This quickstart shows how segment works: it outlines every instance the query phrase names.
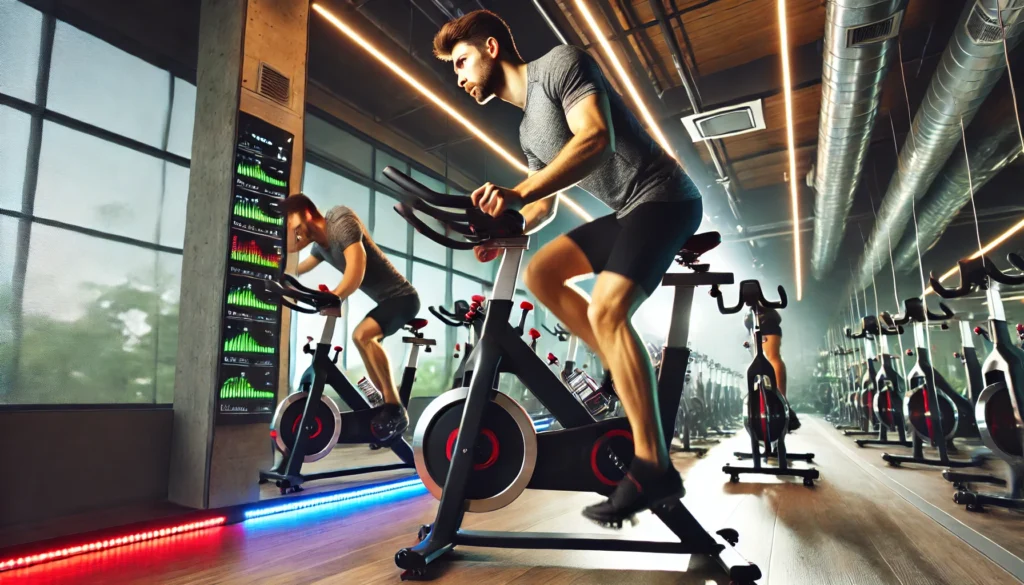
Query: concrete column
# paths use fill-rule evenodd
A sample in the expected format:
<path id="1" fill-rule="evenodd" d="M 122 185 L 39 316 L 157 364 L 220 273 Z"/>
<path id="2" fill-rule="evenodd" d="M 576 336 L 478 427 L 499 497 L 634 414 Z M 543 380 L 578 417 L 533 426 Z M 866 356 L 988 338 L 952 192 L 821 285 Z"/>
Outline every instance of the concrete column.
<path id="1" fill-rule="evenodd" d="M 174 399 L 174 421 L 168 495 L 171 502 L 195 508 L 213 508 L 255 501 L 259 498 L 258 471 L 272 465 L 267 424 L 216 425 L 216 405 L 228 245 L 234 187 L 234 162 L 238 111 L 246 111 L 294 135 L 290 191 L 297 192 L 303 165 L 303 120 L 305 97 L 309 3 L 286 0 L 201 0 L 196 110 L 184 248 L 177 362 Z M 290 79 L 290 97 L 286 106 L 259 94 L 258 73 L 263 62 Z M 280 384 L 287 387 L 290 314 L 283 310 L 281 327 Z M 296 258 L 289 256 L 288 266 L 293 269 Z"/>

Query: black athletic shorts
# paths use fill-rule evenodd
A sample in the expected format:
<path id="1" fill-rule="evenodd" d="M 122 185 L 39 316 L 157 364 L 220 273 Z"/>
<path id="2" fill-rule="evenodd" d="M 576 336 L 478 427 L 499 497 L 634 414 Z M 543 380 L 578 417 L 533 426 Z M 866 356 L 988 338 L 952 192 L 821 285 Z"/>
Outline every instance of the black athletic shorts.
<path id="1" fill-rule="evenodd" d="M 389 299 L 381 302 L 365 316 L 371 318 L 381 327 L 385 338 L 399 331 L 405 325 L 417 317 L 421 308 L 420 300 L 417 293 Z"/>
<path id="2" fill-rule="evenodd" d="M 703 216 L 702 200 L 698 198 L 679 202 L 654 202 L 642 203 L 621 219 L 613 214 L 601 217 L 574 229 L 566 234 L 585 254 L 595 274 L 606 271 L 622 275 L 641 287 L 649 296 L 655 291 L 683 244 L 696 233 Z"/>
<path id="3" fill-rule="evenodd" d="M 769 308 L 769 309 L 760 311 L 759 318 L 761 333 L 766 336 L 782 336 L 781 321 L 781 316 L 775 309 Z M 752 332 L 753 328 L 753 320 L 748 310 L 747 316 L 745 318 L 745 324 L 748 330 Z"/>

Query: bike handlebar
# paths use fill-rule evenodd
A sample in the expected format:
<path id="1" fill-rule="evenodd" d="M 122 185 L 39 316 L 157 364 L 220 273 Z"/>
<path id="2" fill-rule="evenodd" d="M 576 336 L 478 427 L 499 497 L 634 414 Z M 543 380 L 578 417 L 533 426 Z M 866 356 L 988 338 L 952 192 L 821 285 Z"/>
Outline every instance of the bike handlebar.
<path id="1" fill-rule="evenodd" d="M 1017 285 L 1024 284 L 1024 275 L 1018 276 L 1008 274 L 999 269 L 989 258 L 983 255 L 976 258 L 961 260 L 957 263 L 960 277 L 960 282 L 956 289 L 948 289 L 942 286 L 941 282 L 930 272 L 929 277 L 929 282 L 933 290 L 940 296 L 947 299 L 963 297 L 980 288 L 984 290 L 988 285 L 987 279 L 1007 285 Z M 1019 269 L 1024 271 L 1024 259 L 1014 253 L 1010 253 L 1007 257 L 1010 264 Z"/>
<path id="2" fill-rule="evenodd" d="M 469 250 L 492 239 L 524 235 L 525 221 L 519 211 L 507 210 L 497 217 L 492 217 L 476 208 L 469 197 L 444 194 L 431 190 L 395 168 L 388 166 L 383 171 L 384 176 L 397 185 L 402 202 L 395 206 L 395 210 L 421 234 L 438 244 L 455 250 Z M 456 240 L 433 229 L 415 215 L 416 210 L 437 220 L 449 230 L 465 236 L 467 240 Z M 465 210 L 460 213 L 437 208 L 444 207 Z"/>
<path id="3" fill-rule="evenodd" d="M 759 281 L 752 279 L 740 282 L 739 300 L 734 307 L 725 307 L 723 295 L 718 285 L 712 286 L 711 295 L 716 298 L 719 310 L 723 314 L 731 314 L 738 313 L 744 305 L 753 308 L 760 307 L 766 309 L 785 309 L 788 305 L 788 299 L 783 287 L 779 285 L 778 290 L 781 300 L 777 302 L 769 301 L 765 298 Z"/>
<path id="4" fill-rule="evenodd" d="M 282 304 L 296 311 L 305 313 L 314 314 L 330 307 L 340 306 L 341 300 L 338 296 L 330 292 L 311 289 L 303 285 L 294 277 L 287 274 L 283 274 L 280 282 L 276 280 L 263 280 L 265 291 L 279 297 Z M 308 305 L 313 308 L 301 306 L 297 303 Z M 293 301 L 289 300 L 289 296 Z"/>
<path id="5" fill-rule="evenodd" d="M 903 325 L 912 321 L 920 323 L 924 323 L 930 321 L 934 321 L 938 322 L 950 320 L 956 315 L 950 308 L 940 301 L 939 306 L 943 314 L 934 313 L 930 311 L 922 298 L 918 297 L 914 297 L 904 300 L 904 313 L 889 317 L 895 325 Z"/>

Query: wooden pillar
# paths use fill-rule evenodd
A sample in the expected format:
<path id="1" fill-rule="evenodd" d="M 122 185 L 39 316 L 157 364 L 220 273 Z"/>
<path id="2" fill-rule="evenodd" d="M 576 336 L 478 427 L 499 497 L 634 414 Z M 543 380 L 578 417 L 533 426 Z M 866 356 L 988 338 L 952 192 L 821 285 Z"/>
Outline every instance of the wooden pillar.
<path id="1" fill-rule="evenodd" d="M 228 250 L 235 193 L 236 148 L 239 112 L 250 114 L 294 136 L 288 191 L 296 193 L 301 182 L 309 4 L 290 0 L 202 0 L 200 24 L 196 109 L 183 261 L 179 334 L 174 400 L 174 423 L 168 496 L 173 503 L 196 508 L 214 508 L 259 500 L 258 471 L 272 465 L 267 422 L 218 425 L 217 406 L 224 331 L 223 319 L 229 270 Z M 281 312 L 278 364 L 278 387 L 287 387 L 289 312 Z M 288 259 L 290 269 L 294 265 L 294 257 Z"/>

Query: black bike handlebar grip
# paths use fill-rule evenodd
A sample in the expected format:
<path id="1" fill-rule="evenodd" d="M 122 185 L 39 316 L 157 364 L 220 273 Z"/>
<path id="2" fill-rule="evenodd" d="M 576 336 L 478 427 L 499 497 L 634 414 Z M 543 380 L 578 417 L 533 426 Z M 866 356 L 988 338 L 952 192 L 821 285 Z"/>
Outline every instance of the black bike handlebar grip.
<path id="1" fill-rule="evenodd" d="M 432 306 L 428 306 L 428 310 L 443 323 L 451 327 L 458 327 L 462 325 L 462 323 L 453 321 L 448 319 L 440 313 Z"/>
<path id="2" fill-rule="evenodd" d="M 943 286 L 939 280 L 934 277 L 933 273 L 929 273 L 929 283 L 934 292 L 942 298 L 949 299 L 962 297 L 970 294 L 974 287 L 972 283 L 964 278 L 962 271 L 961 273 L 961 281 L 959 287 L 955 289 L 948 289 Z"/>
<path id="3" fill-rule="evenodd" d="M 301 307 L 293 303 L 285 298 L 281 298 L 281 304 L 295 311 L 311 314 L 319 313 L 319 310 Z"/>
<path id="4" fill-rule="evenodd" d="M 383 175 L 410 194 L 439 206 L 461 209 L 467 209 L 473 206 L 471 199 L 465 196 L 458 196 L 439 193 L 430 189 L 393 167 L 388 166 L 382 171 Z"/>
<path id="5" fill-rule="evenodd" d="M 1024 275 L 1018 276 L 1010 275 L 1003 272 L 994 265 L 991 261 L 987 261 L 985 267 L 989 277 L 993 280 L 1002 284 L 1009 285 L 1015 285 L 1024 284 Z M 1016 254 L 1010 253 L 1007 257 L 1011 264 L 1018 269 L 1024 270 L 1024 261 Z"/>
<path id="6" fill-rule="evenodd" d="M 777 302 L 768 301 L 764 296 L 759 286 L 758 288 L 759 298 L 760 303 L 766 308 L 785 309 L 788 305 L 788 298 L 782 285 L 777 286 L 781 301 Z"/>
<path id="7" fill-rule="evenodd" d="M 945 321 L 954 318 L 955 314 L 951 309 L 940 301 L 939 306 L 943 313 L 943 314 L 932 313 L 925 305 L 925 310 L 927 317 L 930 321 Z"/>
<path id="8" fill-rule="evenodd" d="M 415 230 L 434 242 L 446 247 L 458 250 L 472 250 L 476 245 L 475 243 L 458 241 L 443 235 L 439 234 L 415 216 L 411 208 L 399 203 L 393 207 L 401 216 L 413 226 Z"/>
<path id="9" fill-rule="evenodd" d="M 725 306 L 722 292 L 717 285 L 713 285 L 710 294 L 716 299 L 720 313 L 725 314 L 731 314 L 738 313 L 743 305 L 741 301 L 734 307 L 727 307 Z"/>

